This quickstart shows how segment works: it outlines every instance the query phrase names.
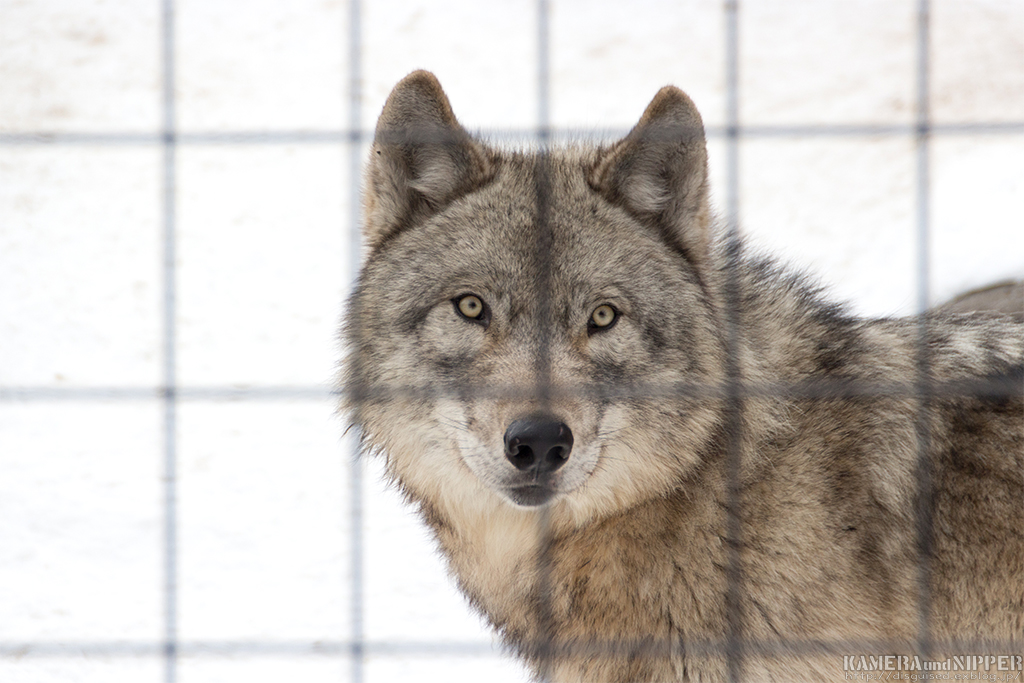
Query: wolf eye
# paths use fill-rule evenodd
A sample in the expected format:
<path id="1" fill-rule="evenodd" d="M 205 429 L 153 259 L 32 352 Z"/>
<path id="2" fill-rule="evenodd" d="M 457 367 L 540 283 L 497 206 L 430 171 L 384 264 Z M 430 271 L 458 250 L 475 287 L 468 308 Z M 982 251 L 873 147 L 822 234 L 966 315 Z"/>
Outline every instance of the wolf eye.
<path id="1" fill-rule="evenodd" d="M 466 294 L 452 300 L 457 313 L 464 318 L 476 322 L 483 324 L 487 324 L 487 309 L 482 300 L 477 296 L 470 294 Z"/>
<path id="2" fill-rule="evenodd" d="M 605 331 L 614 325 L 618 318 L 618 313 L 615 308 L 608 304 L 602 304 L 594 310 L 588 322 L 588 331 L 591 333 L 598 331 Z"/>

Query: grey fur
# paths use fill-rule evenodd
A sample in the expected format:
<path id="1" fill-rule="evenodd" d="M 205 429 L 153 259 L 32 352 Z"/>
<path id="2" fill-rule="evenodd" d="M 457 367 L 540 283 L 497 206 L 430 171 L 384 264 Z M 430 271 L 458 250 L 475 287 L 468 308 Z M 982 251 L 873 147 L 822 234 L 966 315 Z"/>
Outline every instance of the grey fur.
<path id="1" fill-rule="evenodd" d="M 954 313 L 987 312 L 1010 316 L 1019 321 L 1024 321 L 1024 281 L 1005 281 L 967 292 L 957 297 L 943 305 L 940 310 L 944 312 Z"/>
<path id="2" fill-rule="evenodd" d="M 745 680 L 842 680 L 842 654 L 917 651 L 924 614 L 935 657 L 964 650 L 955 640 L 988 640 L 987 652 L 1020 654 L 1024 632 L 1024 326 L 1007 318 L 936 313 L 919 320 L 860 320 L 827 302 L 799 276 L 722 242 L 708 208 L 706 154 L 700 116 L 687 96 L 673 87 L 661 89 L 629 137 L 605 148 L 573 147 L 544 154 L 494 150 L 464 132 L 434 76 L 416 71 L 396 86 L 381 115 L 367 173 L 366 228 L 370 250 L 346 319 L 345 406 L 369 450 L 382 452 L 390 475 L 432 528 L 458 586 L 539 676 L 558 681 L 725 681 L 729 676 L 726 653 L 740 639 L 747 642 L 739 666 Z M 571 427 L 576 442 L 567 463 L 545 482 L 553 499 L 545 506 L 517 506 L 513 492 L 524 478 L 505 458 L 502 435 L 513 420 L 538 413 L 553 415 Z M 739 601 L 733 620 L 727 612 L 729 448 L 739 452 Z M 461 316 L 453 303 L 470 292 L 487 304 L 487 315 L 473 321 Z M 599 331 L 587 321 L 606 302 L 619 312 L 615 324 Z"/>

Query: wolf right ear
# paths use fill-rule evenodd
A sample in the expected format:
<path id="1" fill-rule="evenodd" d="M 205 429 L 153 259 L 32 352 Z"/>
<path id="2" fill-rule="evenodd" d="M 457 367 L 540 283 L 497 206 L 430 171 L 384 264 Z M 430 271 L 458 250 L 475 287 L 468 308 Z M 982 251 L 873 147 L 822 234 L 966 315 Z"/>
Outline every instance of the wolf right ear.
<path id="1" fill-rule="evenodd" d="M 371 250 L 406 227 L 438 211 L 459 196 L 487 181 L 491 175 L 492 165 L 488 150 L 472 138 L 456 119 L 441 85 L 431 72 L 415 71 L 400 81 L 389 95 L 377 124 L 366 180 L 364 237 Z"/>
<path id="2" fill-rule="evenodd" d="M 705 261 L 709 248 L 709 227 L 710 213 L 707 182 L 707 153 L 702 119 L 692 100 L 682 91 L 667 85 L 658 92 L 637 124 L 626 137 L 604 150 L 589 176 L 590 185 L 611 202 L 622 207 L 645 222 L 653 224 L 667 241 L 677 247 L 697 265 Z"/>

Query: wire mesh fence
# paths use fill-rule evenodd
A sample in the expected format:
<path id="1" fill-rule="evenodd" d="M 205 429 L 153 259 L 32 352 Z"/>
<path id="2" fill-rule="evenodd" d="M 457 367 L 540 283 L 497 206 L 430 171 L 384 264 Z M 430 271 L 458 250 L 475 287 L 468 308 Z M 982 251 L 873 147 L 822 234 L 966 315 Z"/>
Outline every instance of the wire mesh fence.
<path id="1" fill-rule="evenodd" d="M 590 642 L 569 648 L 591 654 L 624 653 L 703 653 L 725 657 L 730 680 L 744 680 L 745 658 L 849 654 L 853 652 L 954 650 L 961 653 L 1013 650 L 1019 643 L 977 642 L 968 637 L 952 642 L 936 640 L 931 631 L 928 561 L 934 530 L 931 518 L 928 403 L 940 397 L 965 395 L 1015 396 L 1021 389 L 1015 377 L 941 383 L 933 379 L 929 359 L 928 320 L 923 314 L 930 306 L 931 149 L 934 136 L 983 135 L 1002 136 L 1024 134 L 1024 121 L 933 122 L 930 110 L 930 1 L 917 0 L 913 121 L 896 123 L 745 125 L 740 118 L 742 9 L 738 0 L 726 0 L 719 5 L 722 17 L 725 73 L 725 122 L 705 128 L 709 138 L 724 143 L 724 211 L 727 247 L 735 264 L 742 257 L 740 141 L 751 139 L 892 137 L 911 140 L 915 151 L 914 199 L 918 325 L 918 376 L 913 383 L 810 382 L 793 385 L 763 384 L 743 377 L 737 358 L 740 308 L 735 281 L 728 288 L 727 380 L 723 385 L 687 384 L 557 387 L 545 378 L 549 354 L 543 338 L 539 346 L 540 380 L 526 393 L 616 396 L 646 398 L 661 396 L 719 400 L 727 405 L 728 465 L 731 483 L 727 508 L 729 553 L 726 638 L 706 641 Z M 917 516 L 921 599 L 916 640 L 906 643 L 814 640 L 761 642 L 744 634 L 741 496 L 739 491 L 743 404 L 750 399 L 781 397 L 815 399 L 895 396 L 919 399 L 917 476 L 921 505 Z M 348 44 L 348 119 L 340 130 L 180 132 L 176 115 L 176 71 L 180 48 L 176 34 L 176 0 L 163 0 L 161 7 L 161 132 L 0 132 L 3 148 L 43 146 L 157 146 L 161 149 L 160 216 L 162 231 L 160 377 L 155 386 L 0 386 L 0 399 L 4 404 L 155 401 L 161 406 L 162 462 L 160 498 L 162 581 L 160 639 L 80 640 L 0 639 L 0 656 L 8 658 L 111 657 L 160 658 L 163 681 L 179 681 L 182 657 L 326 657 L 347 661 L 346 681 L 363 682 L 367 658 L 406 655 L 465 657 L 490 654 L 493 647 L 485 643 L 370 638 L 366 627 L 365 582 L 374 568 L 366 563 L 364 464 L 355 452 L 347 475 L 348 583 L 347 637 L 335 640 L 182 638 L 179 609 L 181 545 L 179 528 L 181 517 L 179 422 L 184 403 L 214 400 L 274 402 L 304 399 L 337 401 L 341 391 L 320 385 L 198 386 L 182 382 L 179 369 L 180 335 L 179 187 L 183 175 L 179 153 L 183 146 L 346 145 L 348 212 L 343 228 L 350 273 L 357 272 L 360 258 L 360 180 L 365 148 L 373 136 L 363 115 L 363 3 L 351 0 L 346 21 Z M 625 134 L 625 130 L 557 130 L 552 126 L 551 5 L 538 0 L 535 9 L 537 127 L 527 130 L 484 130 L 482 136 L 491 141 L 530 144 L 540 153 L 566 140 L 604 140 Z M 550 228 L 546 224 L 550 199 L 547 177 L 540 172 L 536 195 L 538 269 L 542 282 L 550 278 Z M 437 387 L 360 387 L 360 401 L 437 394 Z M 478 393 L 506 397 L 525 391 L 515 387 L 479 388 Z M 542 642 L 536 646 L 551 656 L 565 646 Z M 546 534 L 547 521 L 542 514 L 541 533 Z M 546 576 L 542 552 L 540 576 Z"/>

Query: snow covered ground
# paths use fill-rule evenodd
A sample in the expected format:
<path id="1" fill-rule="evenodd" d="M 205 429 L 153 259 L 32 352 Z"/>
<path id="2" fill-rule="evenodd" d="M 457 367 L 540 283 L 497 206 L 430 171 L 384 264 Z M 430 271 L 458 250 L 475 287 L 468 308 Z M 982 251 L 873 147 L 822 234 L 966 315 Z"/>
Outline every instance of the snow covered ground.
<path id="1" fill-rule="evenodd" d="M 451 585 L 423 527 L 379 479 L 379 462 L 365 463 L 357 500 L 352 499 L 352 451 L 327 393 L 338 360 L 334 331 L 352 275 L 355 179 L 350 124 L 369 132 L 391 86 L 413 68 L 429 68 L 439 76 L 465 126 L 526 143 L 539 118 L 537 1 L 363 0 L 356 27 L 349 3 L 332 0 L 171 0 L 172 32 L 157 0 L 0 0 L 0 681 L 341 681 L 526 680 Z M 918 298 L 917 0 L 743 0 L 738 15 L 739 205 L 743 230 L 757 243 L 812 271 L 863 315 L 913 314 Z M 1024 4 L 1018 0 L 934 0 L 930 3 L 928 197 L 931 302 L 998 279 L 1024 276 Z M 628 130 L 660 85 L 675 83 L 694 97 L 709 127 L 713 191 L 723 209 L 727 179 L 726 3 L 719 0 L 550 0 L 550 123 L 561 132 Z M 160 389 L 167 376 L 165 268 L 168 227 L 174 244 L 174 379 L 180 393 L 169 418 Z M 172 36 L 174 157 L 165 150 L 164 37 Z M 353 507 L 361 507 L 362 556 L 353 556 Z M 170 668 L 162 648 L 172 630 L 180 651 Z M 176 499 L 170 560 L 165 497 Z M 365 655 L 354 662 L 349 643 L 365 642 Z M 173 486 L 167 486 L 168 453 L 175 468 Z"/>

